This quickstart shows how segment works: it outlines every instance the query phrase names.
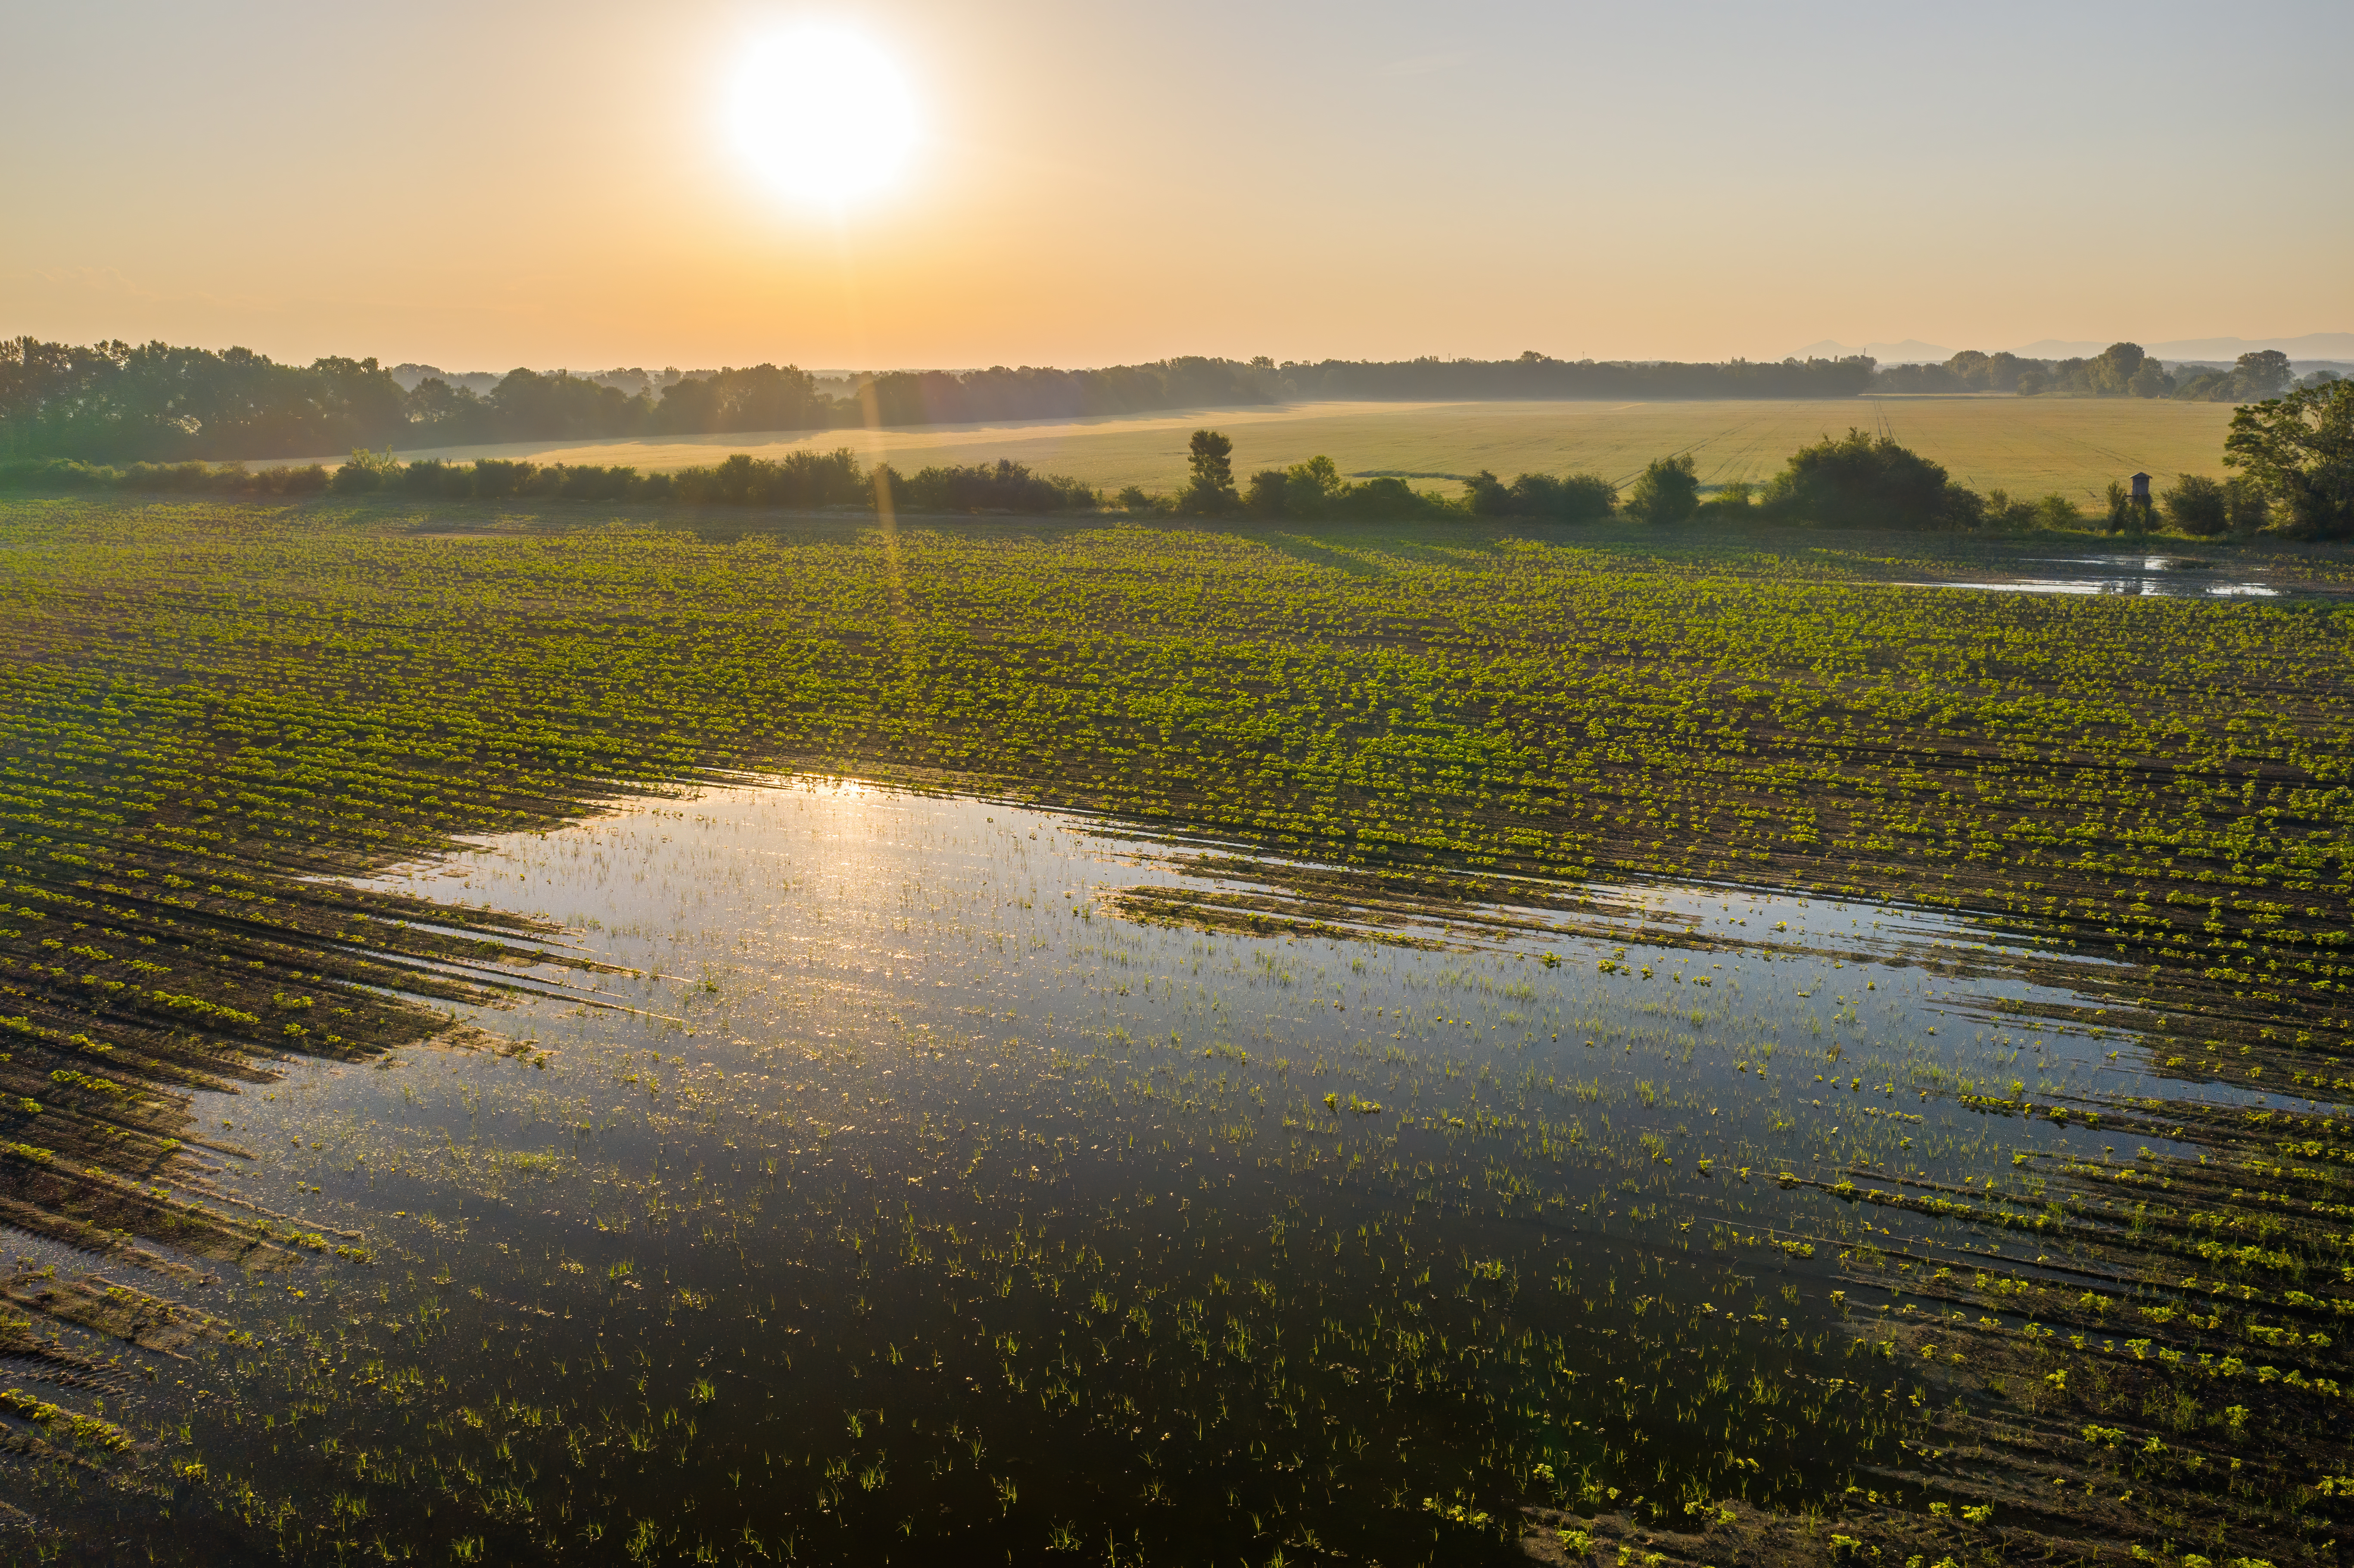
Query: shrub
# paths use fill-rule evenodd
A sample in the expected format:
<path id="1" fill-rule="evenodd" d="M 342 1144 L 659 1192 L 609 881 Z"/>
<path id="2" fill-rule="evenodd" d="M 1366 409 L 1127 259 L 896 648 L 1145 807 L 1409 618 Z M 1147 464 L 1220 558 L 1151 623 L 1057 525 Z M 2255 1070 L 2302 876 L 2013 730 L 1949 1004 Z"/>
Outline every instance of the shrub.
<path id="1" fill-rule="evenodd" d="M 1792 454 L 1785 469 L 1766 486 L 1766 505 L 1792 518 L 1836 526 L 1892 526 L 1922 527 L 1976 521 L 1984 505 L 1974 493 L 1949 482 L 1945 469 L 1886 437 L 1875 438 L 1852 428 L 1845 438 L 1826 438 Z"/>
<path id="2" fill-rule="evenodd" d="M 2079 527 L 2084 518 L 2082 510 L 2073 500 L 2059 493 L 2051 493 L 2035 503 L 2034 514 L 2036 526 L 2048 529 L 2062 529 Z"/>
<path id="3" fill-rule="evenodd" d="M 2220 535 L 2230 529 L 2229 503 L 2222 483 L 2210 477 L 2183 473 L 2163 494 L 2160 500 L 2168 521 L 2185 534 L 2203 537 Z"/>
<path id="4" fill-rule="evenodd" d="M 796 450 L 780 460 L 756 459 L 739 452 L 713 468 L 688 468 L 672 475 L 671 493 L 683 501 L 803 507 L 872 503 L 876 489 L 850 450 L 843 447 L 826 454 Z M 885 466 L 879 474 L 886 484 L 897 478 Z"/>
<path id="5" fill-rule="evenodd" d="M 2253 534 L 2264 528 L 2270 521 L 2270 500 L 2259 484 L 2246 475 L 2235 475 L 2225 482 L 2224 486 L 2230 529 L 2236 534 Z"/>
<path id="6" fill-rule="evenodd" d="M 1355 520 L 1398 520 L 1447 515 L 1455 510 L 1439 495 L 1416 492 L 1403 477 L 1383 475 L 1340 488 L 1330 495 L 1325 503 L 1329 515 Z"/>
<path id="7" fill-rule="evenodd" d="M 1698 507 L 1698 486 L 1693 458 L 1688 453 L 1652 461 L 1636 482 L 1627 500 L 1626 510 L 1635 520 L 1653 524 L 1678 523 L 1692 517 Z"/>
<path id="8" fill-rule="evenodd" d="M 1511 482 L 1507 495 L 1510 514 L 1575 523 L 1606 521 L 1618 508 L 1619 499 L 1616 484 L 1596 475 L 1580 473 L 1559 477 L 1540 473 L 1522 473 Z"/>
<path id="9" fill-rule="evenodd" d="M 1713 520 L 1734 521 L 1748 516 L 1753 511 L 1755 489 L 1747 481 L 1735 480 L 1718 487 L 1716 493 L 1699 503 L 1696 514 Z"/>
<path id="10" fill-rule="evenodd" d="M 2037 515 L 2036 503 L 2023 499 L 2014 499 L 2004 489 L 1997 488 L 1989 491 L 1984 498 L 1982 518 L 1984 524 L 1989 527 L 2016 531 L 2023 531 L 2035 526 Z"/>
<path id="11" fill-rule="evenodd" d="M 1093 487 L 1066 476 L 1035 474 L 1025 465 L 1004 459 L 991 464 L 927 467 L 895 487 L 903 497 L 901 504 L 917 509 L 952 512 L 996 511 L 1034 514 L 1092 508 L 1098 501 Z"/>
<path id="12" fill-rule="evenodd" d="M 349 459 L 334 471 L 330 487 L 337 493 L 366 493 L 381 489 L 399 479 L 403 467 L 388 449 L 380 454 L 360 448 L 354 450 Z M 201 471 L 204 464 L 190 465 Z"/>
<path id="13" fill-rule="evenodd" d="M 497 497 L 522 493 L 536 471 L 536 465 L 525 461 L 479 459 L 472 465 L 472 493 L 482 497 Z"/>

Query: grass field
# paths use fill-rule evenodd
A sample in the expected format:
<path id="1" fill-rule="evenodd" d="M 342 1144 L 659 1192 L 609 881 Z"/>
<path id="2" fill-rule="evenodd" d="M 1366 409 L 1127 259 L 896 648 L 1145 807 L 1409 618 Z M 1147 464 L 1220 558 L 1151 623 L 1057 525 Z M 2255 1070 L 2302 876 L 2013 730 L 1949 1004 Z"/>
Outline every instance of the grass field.
<path id="1" fill-rule="evenodd" d="M 1393 471 L 1433 474 L 1592 471 L 1625 484 L 1653 458 L 1691 450 L 1704 484 L 1767 478 L 1797 446 L 1851 426 L 1885 429 L 1973 487 L 2036 496 L 2056 491 L 2085 503 L 2101 497 L 2107 483 L 2143 470 L 2165 482 L 2179 472 L 2217 473 L 2230 405 L 2125 399 L 2031 399 L 1960 397 L 1842 401 L 1378 403 L 1319 403 L 1094 419 L 807 434 L 769 433 L 435 449 L 404 455 L 464 460 L 485 456 L 666 470 L 715 462 L 736 450 L 771 456 L 794 448 L 854 447 L 868 461 L 886 460 L 901 469 L 1011 458 L 1041 471 L 1068 474 L 1109 491 L 1130 483 L 1173 489 L 1184 471 L 1187 435 L 1205 423 L 1233 435 L 1238 472 L 1328 455 L 1345 471 Z"/>
<path id="2" fill-rule="evenodd" d="M 1922 589 L 1918 538 L 1403 525 L 870 520 L 492 503 L 125 503 L 72 498 L 0 503 L 1 1214 L 24 1261 L 0 1278 L 0 1351 L 58 1395 L 5 1394 L 21 1506 L 118 1510 L 185 1561 L 356 1556 L 363 1529 L 458 1562 L 691 1552 L 678 1505 L 830 1563 L 921 1532 L 941 1560 L 1024 1560 L 1141 1521 L 1168 1561 L 1267 1560 L 1294 1516 L 1359 1559 L 1504 1563 L 1528 1508 L 1559 1509 L 1563 1553 L 1591 1522 L 1691 1532 L 1672 1563 L 1826 1561 L 1700 1539 L 1769 1510 L 1906 1556 L 2119 1561 L 2092 1542 L 2224 1542 L 2277 1563 L 2330 1562 L 2354 1303 L 2347 1138 L 2351 613 L 2333 606 Z M 1110 813 L 1127 842 L 1214 845 L 1193 883 L 1079 864 L 1055 845 L 1069 809 Z M 506 1054 L 407 1051 L 504 989 L 536 989 Z M 711 801 L 613 799 L 744 772 L 796 775 L 751 821 Z M 353 873 L 433 872 L 500 837 L 453 907 Z M 876 780 L 949 799 L 875 859 Z M 560 874 L 611 893 L 595 926 L 525 887 Z M 1515 948 L 1465 933 L 1515 903 L 1544 916 Z M 1363 940 L 1382 911 L 1412 915 L 1419 946 Z M 148 1500 L 165 1463 L 179 1481 L 166 1528 Z M 134 1383 L 139 1351 L 194 1357 Z"/>

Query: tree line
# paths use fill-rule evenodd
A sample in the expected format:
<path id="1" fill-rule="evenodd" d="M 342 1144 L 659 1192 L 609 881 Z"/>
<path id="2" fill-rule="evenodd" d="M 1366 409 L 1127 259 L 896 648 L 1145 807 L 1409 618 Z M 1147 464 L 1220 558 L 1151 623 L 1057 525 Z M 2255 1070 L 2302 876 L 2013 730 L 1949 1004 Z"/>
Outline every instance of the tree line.
<path id="1" fill-rule="evenodd" d="M 1037 472 L 1013 461 L 927 467 L 905 476 L 888 464 L 864 467 L 851 449 L 794 450 L 774 460 L 734 453 L 717 464 L 645 473 L 630 465 L 565 464 L 485 458 L 462 462 L 424 458 L 403 461 L 391 450 L 357 450 L 334 470 L 318 463 L 259 469 L 196 461 L 111 466 L 64 459 L 0 461 L 0 489 L 172 493 L 258 498 L 376 494 L 427 500 L 527 499 L 665 503 L 756 505 L 798 509 L 892 507 L 934 514 L 1042 514 L 1100 509 L 1104 500 L 1095 488 L 1075 479 Z"/>
<path id="2" fill-rule="evenodd" d="M 1941 364 L 1893 366 L 1877 371 L 1872 390 L 1892 393 L 1999 392 L 2024 396 L 2168 397 L 2181 400 L 2251 403 L 2281 396 L 2295 386 L 2319 387 L 2339 378 L 2333 371 L 2317 371 L 2299 381 L 2286 355 L 2274 349 L 2242 354 L 2232 367 L 2190 368 L 2178 377 L 2137 344 L 2120 341 L 2094 357 L 2039 360 L 1966 349 Z"/>
<path id="3" fill-rule="evenodd" d="M 133 490 L 278 496 L 385 493 L 424 499 L 533 497 L 565 500 L 908 510 L 913 513 L 1037 514 L 1115 510 L 1132 515 L 1286 520 L 1437 521 L 1473 517 L 1583 524 L 1619 519 L 1654 524 L 1771 520 L 1840 528 L 2073 529 L 2091 521 L 2074 500 L 2059 493 L 2028 499 L 1995 488 L 1982 494 L 1953 480 L 1942 466 L 1889 438 L 1856 429 L 1799 448 L 1767 482 L 1702 486 L 1691 452 L 1655 459 L 1625 490 L 1601 475 L 1522 473 L 1508 482 L 1487 471 L 1457 481 L 1458 494 L 1414 488 L 1405 474 L 1345 475 L 1325 456 L 1236 478 L 1231 437 L 1205 428 L 1192 435 L 1184 484 L 1159 494 L 1132 484 L 1108 499 L 1090 484 L 1010 461 L 928 466 L 905 475 L 887 463 L 864 468 L 852 450 L 797 450 L 773 460 L 736 453 L 718 464 L 643 474 L 634 468 L 487 459 L 460 463 L 358 449 L 332 472 L 320 464 L 260 470 L 196 461 L 111 467 L 63 459 L 0 461 L 0 487 Z M 2301 538 L 2354 538 L 2354 381 L 2334 380 L 2236 410 L 2223 452 L 2226 478 L 2183 474 L 2152 501 L 2137 501 L 2119 482 L 2109 485 L 2105 525 L 2110 532 L 2141 533 L 2167 524 L 2197 537 L 2276 530 Z"/>
<path id="4" fill-rule="evenodd" d="M 1756 398 L 1852 397 L 1873 383 L 1870 358 L 1710 364 L 1563 361 L 1531 353 L 1505 361 L 1421 359 L 1396 363 L 1242 361 L 1198 356 L 1084 370 L 1002 366 L 968 371 L 896 371 L 858 378 L 844 396 L 831 394 L 800 366 L 766 364 L 695 375 L 634 393 L 586 376 L 516 368 L 484 393 L 435 376 L 406 390 L 376 358 L 323 357 L 307 366 L 283 365 L 242 347 L 223 351 L 117 341 L 79 345 L 21 337 L 0 344 L 0 455 L 67 457 L 101 463 L 270 459 L 366 447 L 401 450 L 491 443 L 801 430 L 1117 415 L 1176 408 L 1263 404 L 1291 398 Z"/>
<path id="5" fill-rule="evenodd" d="M 1002 367 L 967 372 L 895 372 L 864 378 L 846 397 L 828 395 L 807 370 L 772 365 L 726 368 L 635 394 L 571 373 L 514 369 L 486 394 L 432 376 L 406 390 L 377 360 L 327 357 L 300 367 L 237 347 L 221 352 L 151 343 L 53 344 L 25 337 L 0 344 L 0 455 L 72 458 L 100 463 L 270 459 L 375 446 L 403 450 L 485 443 L 801 430 L 1134 413 L 1161 408 L 1274 402 L 1285 394 L 1278 379 L 1256 366 L 1203 356 L 1081 371 Z"/>
<path id="6" fill-rule="evenodd" d="M 1280 378 L 1291 397 L 1312 399 L 1401 400 L 1626 399 L 1630 400 L 1832 398 L 1852 397 L 1872 389 L 1876 363 L 1868 356 L 1710 363 L 1561 360 L 1530 350 L 1512 359 L 1491 361 L 1425 357 L 1398 362 L 1253 362 Z"/>
<path id="7" fill-rule="evenodd" d="M 1966 350 L 1942 365 L 1878 367 L 1870 357 L 1715 363 L 1564 361 L 1531 351 L 1510 360 L 1420 358 L 1397 362 L 1235 360 L 1197 356 L 1087 370 L 1002 366 L 962 372 L 896 371 L 858 378 L 845 395 L 832 394 L 802 368 L 768 364 L 697 374 L 633 393 L 588 376 L 516 368 L 483 393 L 434 376 L 406 390 L 377 360 L 328 357 L 294 366 L 239 347 L 220 352 L 156 343 L 75 345 L 20 337 L 0 344 L 0 455 L 66 457 L 103 463 L 266 459 L 367 447 L 400 450 L 493 443 L 802 430 L 1115 415 L 1177 408 L 1262 404 L 1289 399 L 1841 398 L 1872 392 L 1998 391 L 2025 395 L 2179 397 L 2253 402 L 2288 390 L 2291 366 L 2276 351 L 2244 355 L 2236 367 L 2175 379 L 2135 344 L 2120 343 L 2091 359 L 2037 361 Z"/>

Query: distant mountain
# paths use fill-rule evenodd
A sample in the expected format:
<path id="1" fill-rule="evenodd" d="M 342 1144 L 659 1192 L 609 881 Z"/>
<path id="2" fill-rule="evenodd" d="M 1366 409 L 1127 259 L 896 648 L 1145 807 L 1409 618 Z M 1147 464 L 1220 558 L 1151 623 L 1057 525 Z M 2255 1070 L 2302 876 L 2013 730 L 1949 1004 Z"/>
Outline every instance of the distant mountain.
<path id="1" fill-rule="evenodd" d="M 1942 363 L 1952 356 L 1953 350 L 1909 338 L 1900 343 L 1872 343 L 1858 346 L 1843 344 L 1831 340 L 1818 342 L 1797 351 L 1795 357 L 1836 359 L 1866 354 L 1882 364 Z"/>

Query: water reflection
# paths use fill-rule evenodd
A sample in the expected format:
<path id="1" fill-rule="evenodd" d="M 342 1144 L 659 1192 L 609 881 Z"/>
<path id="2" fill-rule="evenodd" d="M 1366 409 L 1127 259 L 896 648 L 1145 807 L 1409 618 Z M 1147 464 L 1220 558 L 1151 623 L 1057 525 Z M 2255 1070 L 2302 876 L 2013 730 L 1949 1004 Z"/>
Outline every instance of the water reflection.
<path id="1" fill-rule="evenodd" d="M 980 1553 L 1490 1560 L 1507 1551 L 1501 1520 L 1522 1502 L 1736 1496 L 1792 1507 L 1901 1457 L 1914 1373 L 1855 1369 L 1837 1258 L 1862 1240 L 1936 1258 L 2003 1246 L 1964 1221 L 1842 1202 L 1802 1182 L 1845 1178 L 2009 1194 L 2026 1158 L 2104 1156 L 2098 1128 L 1988 1115 L 1969 1099 L 2081 1101 L 2152 1088 L 2097 989 L 2028 947 L 1932 914 L 1699 889 L 1612 888 L 1351 937 L 1210 932 L 1115 917 L 1138 888 L 1198 894 L 1246 884 L 1106 823 L 844 783 L 762 781 L 650 802 L 385 877 L 388 886 L 555 916 L 609 969 L 542 971 L 543 994 L 470 1019 L 512 1046 L 416 1053 L 362 1066 L 302 1062 L 267 1092 L 202 1097 L 203 1124 L 256 1156 L 229 1165 L 244 1199 L 374 1255 L 181 1293 L 256 1337 L 137 1395 L 212 1489 L 250 1488 L 244 1523 L 181 1520 L 164 1553 L 216 1554 L 270 1529 L 316 1552 L 343 1541 L 494 1560 L 561 1552 L 870 1562 L 891 1552 Z"/>
<path id="2" fill-rule="evenodd" d="M 2050 593 L 2072 595 L 2134 595 L 2168 598 L 2279 598 L 2282 588 L 2259 580 L 2221 580 L 2211 576 L 2213 562 L 2190 557 L 2135 554 L 2030 559 L 2031 564 L 2088 569 L 2002 581 L 1962 580 L 1907 583 L 1897 586 L 1952 588 L 1999 592 Z"/>

